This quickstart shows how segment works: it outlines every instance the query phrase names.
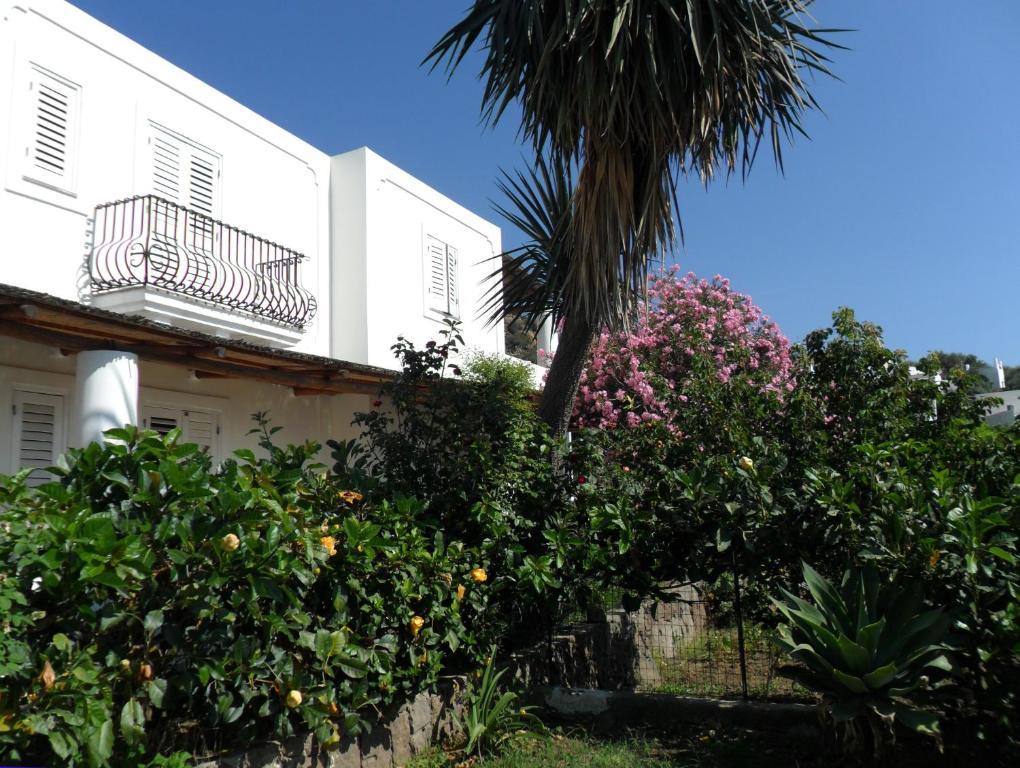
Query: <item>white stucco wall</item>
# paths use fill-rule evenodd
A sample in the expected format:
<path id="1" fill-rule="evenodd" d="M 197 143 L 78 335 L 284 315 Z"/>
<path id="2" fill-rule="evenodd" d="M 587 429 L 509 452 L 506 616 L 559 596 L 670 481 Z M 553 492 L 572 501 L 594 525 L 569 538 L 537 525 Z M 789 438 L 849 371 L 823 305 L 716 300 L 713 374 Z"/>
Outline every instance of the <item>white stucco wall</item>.
<path id="1" fill-rule="evenodd" d="M 332 301 L 334 308 L 332 355 L 344 359 L 356 359 L 378 367 L 396 367 L 390 348 L 400 334 L 420 345 L 433 338 L 442 327 L 441 316 L 428 309 L 425 293 L 426 266 L 425 239 L 429 234 L 458 249 L 461 331 L 468 345 L 490 353 L 503 353 L 504 341 L 501 323 L 489 328 L 479 314 L 487 279 L 495 267 L 492 257 L 501 252 L 500 228 L 479 217 L 364 147 L 333 158 L 332 175 L 333 184 L 332 205 L 334 275 Z"/>
<path id="2" fill-rule="evenodd" d="M 306 255 L 300 282 L 318 298 L 318 315 L 295 348 L 320 355 L 329 353 L 329 157 L 311 146 L 62 0 L 0 0 L 0 185 L 0 281 L 78 301 L 87 284 L 82 278 L 87 222 L 97 204 L 152 192 L 150 120 L 198 143 L 220 157 L 220 187 L 214 217 Z M 26 152 L 34 119 L 33 67 L 40 67 L 68 81 L 77 94 L 68 151 L 73 171 L 57 188 L 25 179 L 30 163 Z"/>

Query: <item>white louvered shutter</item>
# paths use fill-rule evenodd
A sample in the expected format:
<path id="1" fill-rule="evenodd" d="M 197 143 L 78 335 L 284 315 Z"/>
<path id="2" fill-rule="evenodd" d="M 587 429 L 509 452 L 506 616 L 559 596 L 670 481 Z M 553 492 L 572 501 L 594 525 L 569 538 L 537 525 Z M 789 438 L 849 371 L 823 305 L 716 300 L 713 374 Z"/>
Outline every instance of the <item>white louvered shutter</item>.
<path id="1" fill-rule="evenodd" d="M 455 317 L 459 316 L 460 307 L 459 302 L 459 287 L 458 254 L 456 249 L 448 245 L 446 247 L 446 280 L 448 307 L 447 312 L 451 315 Z"/>
<path id="2" fill-rule="evenodd" d="M 171 429 L 181 428 L 181 442 L 197 444 L 215 458 L 219 451 L 219 417 L 217 413 L 208 411 L 165 407 L 161 406 L 146 406 L 142 408 L 143 427 L 153 430 L 165 436 Z"/>
<path id="3" fill-rule="evenodd" d="M 460 310 L 458 256 L 457 249 L 431 235 L 425 235 L 425 270 L 427 310 L 457 317 Z"/>
<path id="4" fill-rule="evenodd" d="M 426 238 L 425 267 L 426 271 L 426 288 L 429 310 L 446 313 L 449 307 L 447 293 L 446 245 L 429 234 Z"/>
<path id="5" fill-rule="evenodd" d="M 220 187 L 220 157 L 188 139 L 155 123 L 150 123 L 151 179 L 151 189 L 153 194 L 211 217 L 217 216 Z"/>
<path id="6" fill-rule="evenodd" d="M 25 176 L 69 191 L 73 180 L 73 168 L 75 160 L 74 141 L 77 132 L 79 87 L 40 68 L 32 66 L 29 86 L 31 98 L 31 122 L 26 150 L 28 165 Z"/>
<path id="7" fill-rule="evenodd" d="M 199 212 L 210 216 L 214 216 L 214 203 L 218 171 L 216 161 L 210 156 L 193 151 L 190 156 L 189 181 L 188 201 L 187 206 Z"/>
<path id="8" fill-rule="evenodd" d="M 187 442 L 196 444 L 203 448 L 211 456 L 215 458 L 218 454 L 219 419 L 216 413 L 204 411 L 185 410 L 183 414 L 183 439 Z"/>
<path id="9" fill-rule="evenodd" d="M 143 406 L 142 411 L 142 428 L 150 429 L 157 432 L 163 436 L 167 435 L 171 430 L 182 426 L 182 412 L 178 409 L 174 409 L 155 406 Z"/>
<path id="10" fill-rule="evenodd" d="M 63 420 L 64 397 L 60 395 L 15 390 L 13 394 L 13 419 L 12 440 L 13 472 L 28 467 L 34 468 L 28 479 L 29 486 L 37 486 L 49 480 L 51 476 L 44 470 L 54 465 L 58 456 L 64 449 Z"/>
<path id="11" fill-rule="evenodd" d="M 177 203 L 180 199 L 181 177 L 181 167 L 183 148 L 178 140 L 165 131 L 156 131 L 152 137 L 152 190 L 154 194 L 171 202 Z"/>

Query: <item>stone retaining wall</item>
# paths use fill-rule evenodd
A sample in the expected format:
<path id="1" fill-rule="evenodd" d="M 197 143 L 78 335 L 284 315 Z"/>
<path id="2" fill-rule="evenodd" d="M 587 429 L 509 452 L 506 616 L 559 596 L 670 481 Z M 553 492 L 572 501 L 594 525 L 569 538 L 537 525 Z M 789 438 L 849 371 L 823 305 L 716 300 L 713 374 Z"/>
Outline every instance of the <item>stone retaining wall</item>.
<path id="1" fill-rule="evenodd" d="M 706 628 L 706 615 L 701 596 L 692 585 L 673 589 L 674 600 L 664 602 L 646 600 L 634 611 L 596 608 L 589 610 L 585 621 L 562 628 L 547 642 L 525 653 L 517 654 L 511 662 L 515 678 L 521 686 L 554 685 L 575 688 L 611 690 L 634 689 L 654 689 L 661 685 L 660 663 L 674 659 L 680 640 L 696 636 Z"/>
<path id="2" fill-rule="evenodd" d="M 463 678 L 450 678 L 442 684 L 438 693 L 422 692 L 409 701 L 384 711 L 369 733 L 343 739 L 338 749 L 329 751 L 323 749 L 311 734 L 296 736 L 282 743 L 272 742 L 243 752 L 208 760 L 199 764 L 197 768 L 400 768 L 414 755 L 432 746 L 454 740 L 458 735 L 453 716 L 458 707 L 459 692 L 463 689 Z"/>

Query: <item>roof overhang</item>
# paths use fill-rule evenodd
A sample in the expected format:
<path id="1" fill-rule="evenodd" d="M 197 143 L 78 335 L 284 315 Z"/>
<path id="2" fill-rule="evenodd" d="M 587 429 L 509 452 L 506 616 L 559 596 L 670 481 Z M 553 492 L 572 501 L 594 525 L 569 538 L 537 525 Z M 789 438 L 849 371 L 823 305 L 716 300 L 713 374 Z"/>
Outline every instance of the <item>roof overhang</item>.
<path id="1" fill-rule="evenodd" d="M 289 387 L 298 395 L 375 394 L 382 384 L 394 379 L 394 371 L 330 358 L 260 346 L 244 341 L 221 338 L 204 333 L 176 328 L 137 316 L 126 315 L 0 283 L 0 335 L 57 348 L 66 354 L 90 350 L 117 350 L 133 353 L 143 360 L 191 369 L 198 378 L 232 378 L 264 382 Z"/>

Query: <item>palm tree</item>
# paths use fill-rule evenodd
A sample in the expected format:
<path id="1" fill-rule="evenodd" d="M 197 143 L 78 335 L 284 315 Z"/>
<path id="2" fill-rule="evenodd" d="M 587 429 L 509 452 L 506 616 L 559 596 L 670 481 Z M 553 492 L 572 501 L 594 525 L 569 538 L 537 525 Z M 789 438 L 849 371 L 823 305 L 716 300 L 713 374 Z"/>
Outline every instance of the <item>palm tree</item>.
<path id="1" fill-rule="evenodd" d="M 495 124 L 515 100 L 522 105 L 522 134 L 540 155 L 548 153 L 552 172 L 577 167 L 566 213 L 551 223 L 558 254 L 570 254 L 563 262 L 552 256 L 564 326 L 539 411 L 557 433 L 565 431 L 588 349 L 600 328 L 620 326 L 643 295 L 649 260 L 666 252 L 674 244 L 677 183 L 683 176 L 696 173 L 707 183 L 719 170 L 748 172 L 762 139 L 766 138 L 781 169 L 783 139 L 801 132 L 801 114 L 816 105 L 801 76 L 807 70 L 827 73 L 824 30 L 806 27 L 806 9 L 812 0 L 476 0 L 465 16 L 438 41 L 424 60 L 434 68 L 444 63 L 451 75 L 477 41 L 483 41 L 483 116 Z"/>

